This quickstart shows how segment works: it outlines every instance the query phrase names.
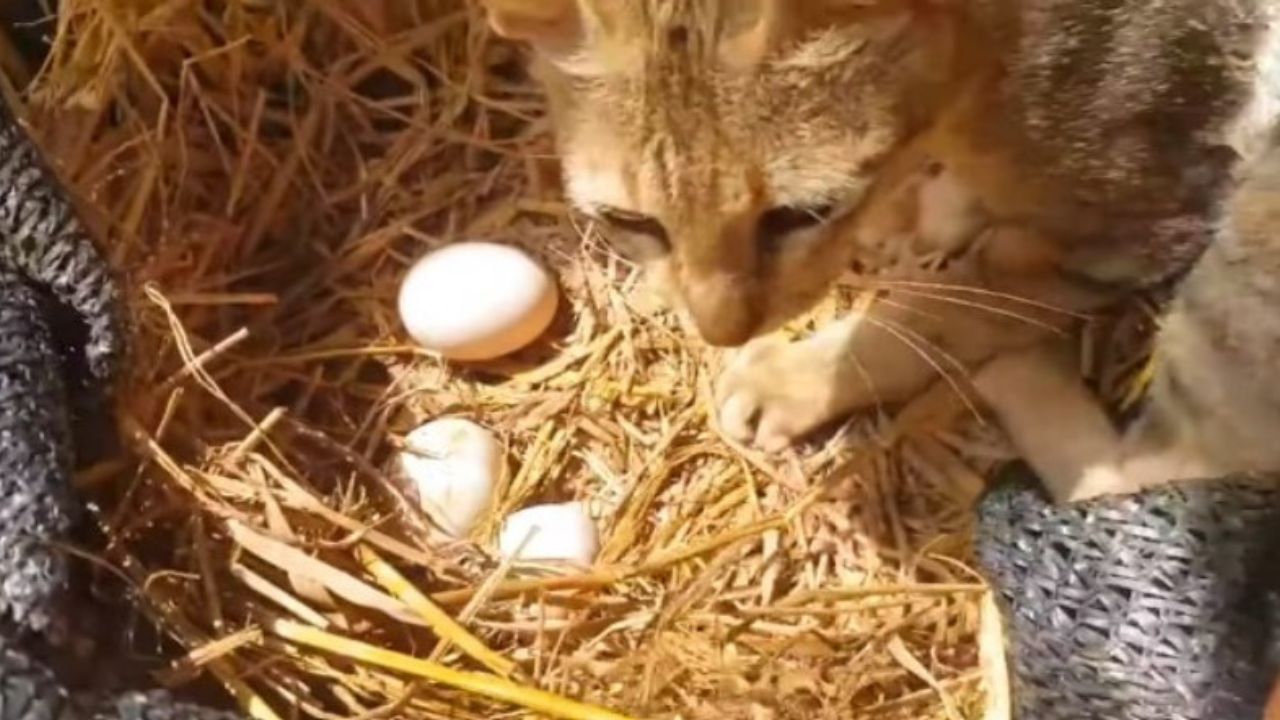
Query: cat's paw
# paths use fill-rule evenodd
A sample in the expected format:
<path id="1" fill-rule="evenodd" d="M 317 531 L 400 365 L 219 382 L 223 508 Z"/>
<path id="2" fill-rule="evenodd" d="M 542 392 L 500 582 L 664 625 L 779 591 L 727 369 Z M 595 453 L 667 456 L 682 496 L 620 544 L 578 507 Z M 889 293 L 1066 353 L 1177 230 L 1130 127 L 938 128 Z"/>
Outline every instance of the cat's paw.
<path id="1" fill-rule="evenodd" d="M 835 373 L 829 358 L 805 342 L 790 343 L 774 338 L 762 338 L 747 345 L 733 358 L 719 379 L 716 390 L 716 402 L 720 427 L 732 438 L 772 452 L 784 449 L 800 437 L 831 419 L 834 405 Z"/>

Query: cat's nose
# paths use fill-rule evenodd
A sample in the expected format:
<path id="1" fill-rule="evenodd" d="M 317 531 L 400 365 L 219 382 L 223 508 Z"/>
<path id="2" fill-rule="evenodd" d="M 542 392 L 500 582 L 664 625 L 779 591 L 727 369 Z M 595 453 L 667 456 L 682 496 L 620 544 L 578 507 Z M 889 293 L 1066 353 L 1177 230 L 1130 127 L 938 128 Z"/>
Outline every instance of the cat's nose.
<path id="1" fill-rule="evenodd" d="M 686 304 L 700 335 L 708 344 L 721 347 L 735 347 L 743 344 L 752 338 L 759 324 L 759 318 L 749 280 L 735 275 L 721 274 L 686 284 Z"/>

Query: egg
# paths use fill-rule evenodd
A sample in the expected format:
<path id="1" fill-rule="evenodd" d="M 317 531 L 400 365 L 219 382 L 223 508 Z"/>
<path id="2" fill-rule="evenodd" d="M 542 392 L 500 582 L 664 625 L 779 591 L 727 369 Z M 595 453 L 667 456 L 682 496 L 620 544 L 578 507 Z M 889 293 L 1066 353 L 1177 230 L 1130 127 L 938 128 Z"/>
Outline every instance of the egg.
<path id="1" fill-rule="evenodd" d="M 460 538 L 469 534 L 491 505 L 494 493 L 506 470 L 506 463 L 502 444 L 488 429 L 463 418 L 442 418 L 422 425 L 406 437 L 406 450 L 401 452 L 399 459 L 402 472 L 415 490 L 422 509 L 443 531 Z"/>
<path id="2" fill-rule="evenodd" d="M 504 557 L 518 561 L 539 562 L 563 562 L 586 568 L 592 565 L 599 550 L 598 530 L 585 504 L 580 502 L 532 506 L 514 513 L 505 520 L 499 536 L 499 552 Z"/>
<path id="3" fill-rule="evenodd" d="M 416 262 L 404 278 L 399 294 L 398 307 L 402 322 L 410 336 L 423 347 L 451 360 L 464 361 L 491 360 L 519 350 L 536 340 L 552 323 L 559 301 L 558 291 L 549 273 L 529 256 L 517 248 L 488 242 L 464 242 L 450 245 L 428 254 Z"/>

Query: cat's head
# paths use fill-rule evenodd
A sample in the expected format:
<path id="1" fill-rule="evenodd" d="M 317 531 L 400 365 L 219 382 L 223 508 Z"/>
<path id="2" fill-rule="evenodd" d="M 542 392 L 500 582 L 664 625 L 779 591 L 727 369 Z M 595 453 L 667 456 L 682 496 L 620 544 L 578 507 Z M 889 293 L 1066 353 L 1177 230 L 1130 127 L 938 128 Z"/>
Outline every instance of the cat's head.
<path id="1" fill-rule="evenodd" d="M 850 259 L 849 221 L 881 164 L 932 110 L 931 99 L 944 82 L 953 34 L 945 14 L 921 0 L 513 0 L 486 0 L 492 25 L 505 36 L 531 42 L 550 99 L 569 198 L 582 211 L 609 226 L 608 233 L 630 256 L 658 270 L 708 343 L 734 346 L 798 313 L 822 296 Z"/>

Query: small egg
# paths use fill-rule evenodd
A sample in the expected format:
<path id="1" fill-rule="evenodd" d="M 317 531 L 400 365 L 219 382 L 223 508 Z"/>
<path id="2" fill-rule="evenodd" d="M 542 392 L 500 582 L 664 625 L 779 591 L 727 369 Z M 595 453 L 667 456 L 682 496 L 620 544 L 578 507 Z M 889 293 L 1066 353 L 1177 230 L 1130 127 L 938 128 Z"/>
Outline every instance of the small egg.
<path id="1" fill-rule="evenodd" d="M 538 338 L 552 322 L 558 305 L 558 291 L 548 272 L 525 253 L 513 247 L 485 242 L 465 242 L 450 245 L 424 256 L 408 272 L 400 288 L 398 307 L 402 322 L 411 337 L 422 346 L 452 360 L 465 361 L 491 360 L 523 348 Z"/>
<path id="2" fill-rule="evenodd" d="M 425 424 L 411 432 L 406 438 L 407 449 L 401 452 L 399 458 L 401 469 L 416 491 L 421 507 L 441 529 L 455 537 L 466 537 L 489 508 L 495 491 L 506 469 L 504 450 L 497 438 L 487 429 L 467 420 L 459 418 L 443 418 Z"/>
<path id="3" fill-rule="evenodd" d="M 599 549 L 598 530 L 584 502 L 533 506 L 514 513 L 504 522 L 499 537 L 499 551 L 502 556 L 519 561 L 540 562 L 565 562 L 586 568 L 592 566 Z"/>

